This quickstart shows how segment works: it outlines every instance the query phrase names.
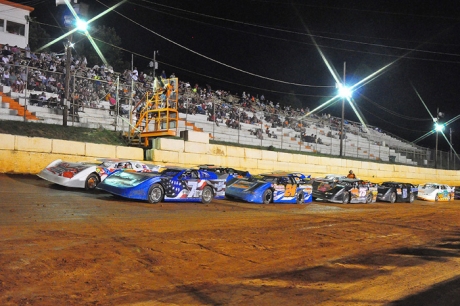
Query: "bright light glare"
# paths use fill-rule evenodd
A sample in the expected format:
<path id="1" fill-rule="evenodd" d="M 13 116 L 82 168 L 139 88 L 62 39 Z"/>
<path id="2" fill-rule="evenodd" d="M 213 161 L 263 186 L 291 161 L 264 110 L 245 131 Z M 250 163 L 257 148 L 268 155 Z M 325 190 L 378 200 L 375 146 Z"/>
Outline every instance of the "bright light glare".
<path id="1" fill-rule="evenodd" d="M 76 23 L 77 29 L 81 31 L 86 31 L 88 25 L 86 21 L 79 19 L 78 19 Z"/>
<path id="2" fill-rule="evenodd" d="M 444 129 L 444 124 L 437 124 L 436 122 L 435 126 L 435 130 L 438 132 L 442 132 Z"/>
<path id="3" fill-rule="evenodd" d="M 340 97 L 348 99 L 351 98 L 352 94 L 352 90 L 349 88 L 341 84 L 339 84 L 339 95 Z"/>

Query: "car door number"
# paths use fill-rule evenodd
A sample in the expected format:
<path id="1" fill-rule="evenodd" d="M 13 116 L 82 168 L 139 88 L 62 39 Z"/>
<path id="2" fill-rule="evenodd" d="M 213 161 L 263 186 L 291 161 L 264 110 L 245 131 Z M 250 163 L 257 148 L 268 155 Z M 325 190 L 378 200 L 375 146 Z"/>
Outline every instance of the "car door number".
<path id="1" fill-rule="evenodd" d="M 295 196 L 296 192 L 297 186 L 293 184 L 287 184 L 285 188 L 285 197 L 291 197 Z"/>
<path id="2" fill-rule="evenodd" d="M 188 197 L 198 197 L 199 195 L 197 193 L 198 181 L 187 181 L 187 185 L 190 189 L 191 188 L 187 196 Z"/>
<path id="3" fill-rule="evenodd" d="M 354 188 L 350 190 L 351 194 L 358 197 L 365 197 L 367 194 L 367 188 L 363 187 L 359 188 L 358 190 L 358 188 Z"/>

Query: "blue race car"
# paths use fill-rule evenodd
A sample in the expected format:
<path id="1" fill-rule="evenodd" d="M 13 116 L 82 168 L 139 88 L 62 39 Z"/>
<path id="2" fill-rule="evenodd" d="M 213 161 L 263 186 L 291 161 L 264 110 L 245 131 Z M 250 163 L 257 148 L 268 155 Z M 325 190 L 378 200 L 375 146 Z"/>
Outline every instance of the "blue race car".
<path id="1" fill-rule="evenodd" d="M 145 200 L 151 203 L 158 203 L 163 201 L 182 202 L 196 202 L 209 203 L 214 199 L 223 199 L 225 194 L 225 187 L 228 174 L 219 176 L 215 173 L 199 170 L 195 170 L 179 168 L 167 168 L 159 173 L 139 173 L 120 171 L 106 178 L 97 188 L 122 197 L 138 200 Z"/>
<path id="2" fill-rule="evenodd" d="M 228 182 L 225 192 L 225 197 L 229 199 L 237 199 L 252 203 L 259 203 L 263 204 L 276 203 L 295 203 L 299 204 L 308 203 L 312 201 L 311 193 L 313 188 L 309 182 L 309 177 L 299 173 L 286 173 L 277 172 L 273 173 L 263 174 L 259 177 L 245 178 L 238 179 Z"/>

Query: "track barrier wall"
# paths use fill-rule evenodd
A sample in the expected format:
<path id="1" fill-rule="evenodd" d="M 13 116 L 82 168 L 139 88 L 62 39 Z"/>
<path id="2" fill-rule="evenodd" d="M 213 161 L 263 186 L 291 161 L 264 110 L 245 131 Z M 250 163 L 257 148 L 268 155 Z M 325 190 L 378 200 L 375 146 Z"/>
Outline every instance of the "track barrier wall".
<path id="1" fill-rule="evenodd" d="M 138 160 L 143 160 L 143 149 L 139 148 L 98 144 L 34 137 L 18 136 L 7 134 L 0 134 L 0 173 L 6 173 L 29 174 L 36 174 L 54 160 L 59 159 L 71 162 L 78 162 L 82 161 L 97 162 L 97 158 L 114 158 Z"/>
<path id="2" fill-rule="evenodd" d="M 301 172 L 316 177 L 328 174 L 347 174 L 351 168 L 359 178 L 378 183 L 385 181 L 406 181 L 415 184 L 430 182 L 437 182 L 455 186 L 460 185 L 459 171 L 427 168 L 403 165 L 382 163 L 299 154 L 294 154 L 223 145 L 209 144 L 208 134 L 194 131 L 185 131 L 184 139 L 158 138 L 153 141 L 152 149 L 145 152 L 146 160 L 151 161 L 157 164 L 189 167 L 204 164 L 211 164 L 247 170 L 254 174 L 275 171 Z M 7 173 L 30 174 L 36 174 L 52 161 L 58 159 L 69 161 L 94 161 L 98 158 L 115 158 L 139 160 L 145 159 L 143 149 L 132 147 L 115 146 L 31 137 L 0 134 L 0 172 Z"/>

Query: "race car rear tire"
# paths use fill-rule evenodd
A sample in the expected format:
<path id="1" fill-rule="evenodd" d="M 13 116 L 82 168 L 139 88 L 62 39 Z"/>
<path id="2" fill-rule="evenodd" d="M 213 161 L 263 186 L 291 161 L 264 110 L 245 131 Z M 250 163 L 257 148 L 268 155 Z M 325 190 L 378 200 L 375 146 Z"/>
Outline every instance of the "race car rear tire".
<path id="1" fill-rule="evenodd" d="M 268 190 L 265 190 L 262 196 L 263 205 L 264 204 L 270 204 L 272 202 L 273 198 L 273 193 L 271 189 L 266 189 Z"/>
<path id="2" fill-rule="evenodd" d="M 299 204 L 303 204 L 304 202 L 304 194 L 301 190 L 301 193 L 300 191 L 296 198 L 296 203 Z"/>
<path id="3" fill-rule="evenodd" d="M 85 183 L 85 189 L 88 190 L 94 190 L 99 183 L 100 181 L 100 179 L 98 175 L 94 173 L 92 173 L 86 178 Z"/>
<path id="4" fill-rule="evenodd" d="M 152 204 L 154 204 L 158 203 L 162 201 L 164 197 L 164 188 L 159 184 L 154 184 L 149 188 L 148 195 L 148 202 Z"/>
<path id="5" fill-rule="evenodd" d="M 343 196 L 342 203 L 344 204 L 348 204 L 350 200 L 350 194 L 347 192 L 345 192 Z"/>
<path id="6" fill-rule="evenodd" d="M 366 198 L 366 204 L 372 203 L 373 198 L 372 194 L 369 194 Z"/>
<path id="7" fill-rule="evenodd" d="M 390 196 L 390 203 L 395 203 L 396 201 L 396 197 L 397 199 L 396 193 L 393 192 Z"/>
<path id="8" fill-rule="evenodd" d="M 412 192 L 409 197 L 409 203 L 413 203 L 415 199 L 415 196 Z"/>
<path id="9" fill-rule="evenodd" d="M 437 193 L 435 197 L 435 202 L 438 202 L 439 201 L 439 197 Z"/>
<path id="10" fill-rule="evenodd" d="M 208 186 L 205 186 L 202 192 L 201 201 L 202 203 L 207 204 L 211 202 L 214 196 L 212 187 Z"/>

